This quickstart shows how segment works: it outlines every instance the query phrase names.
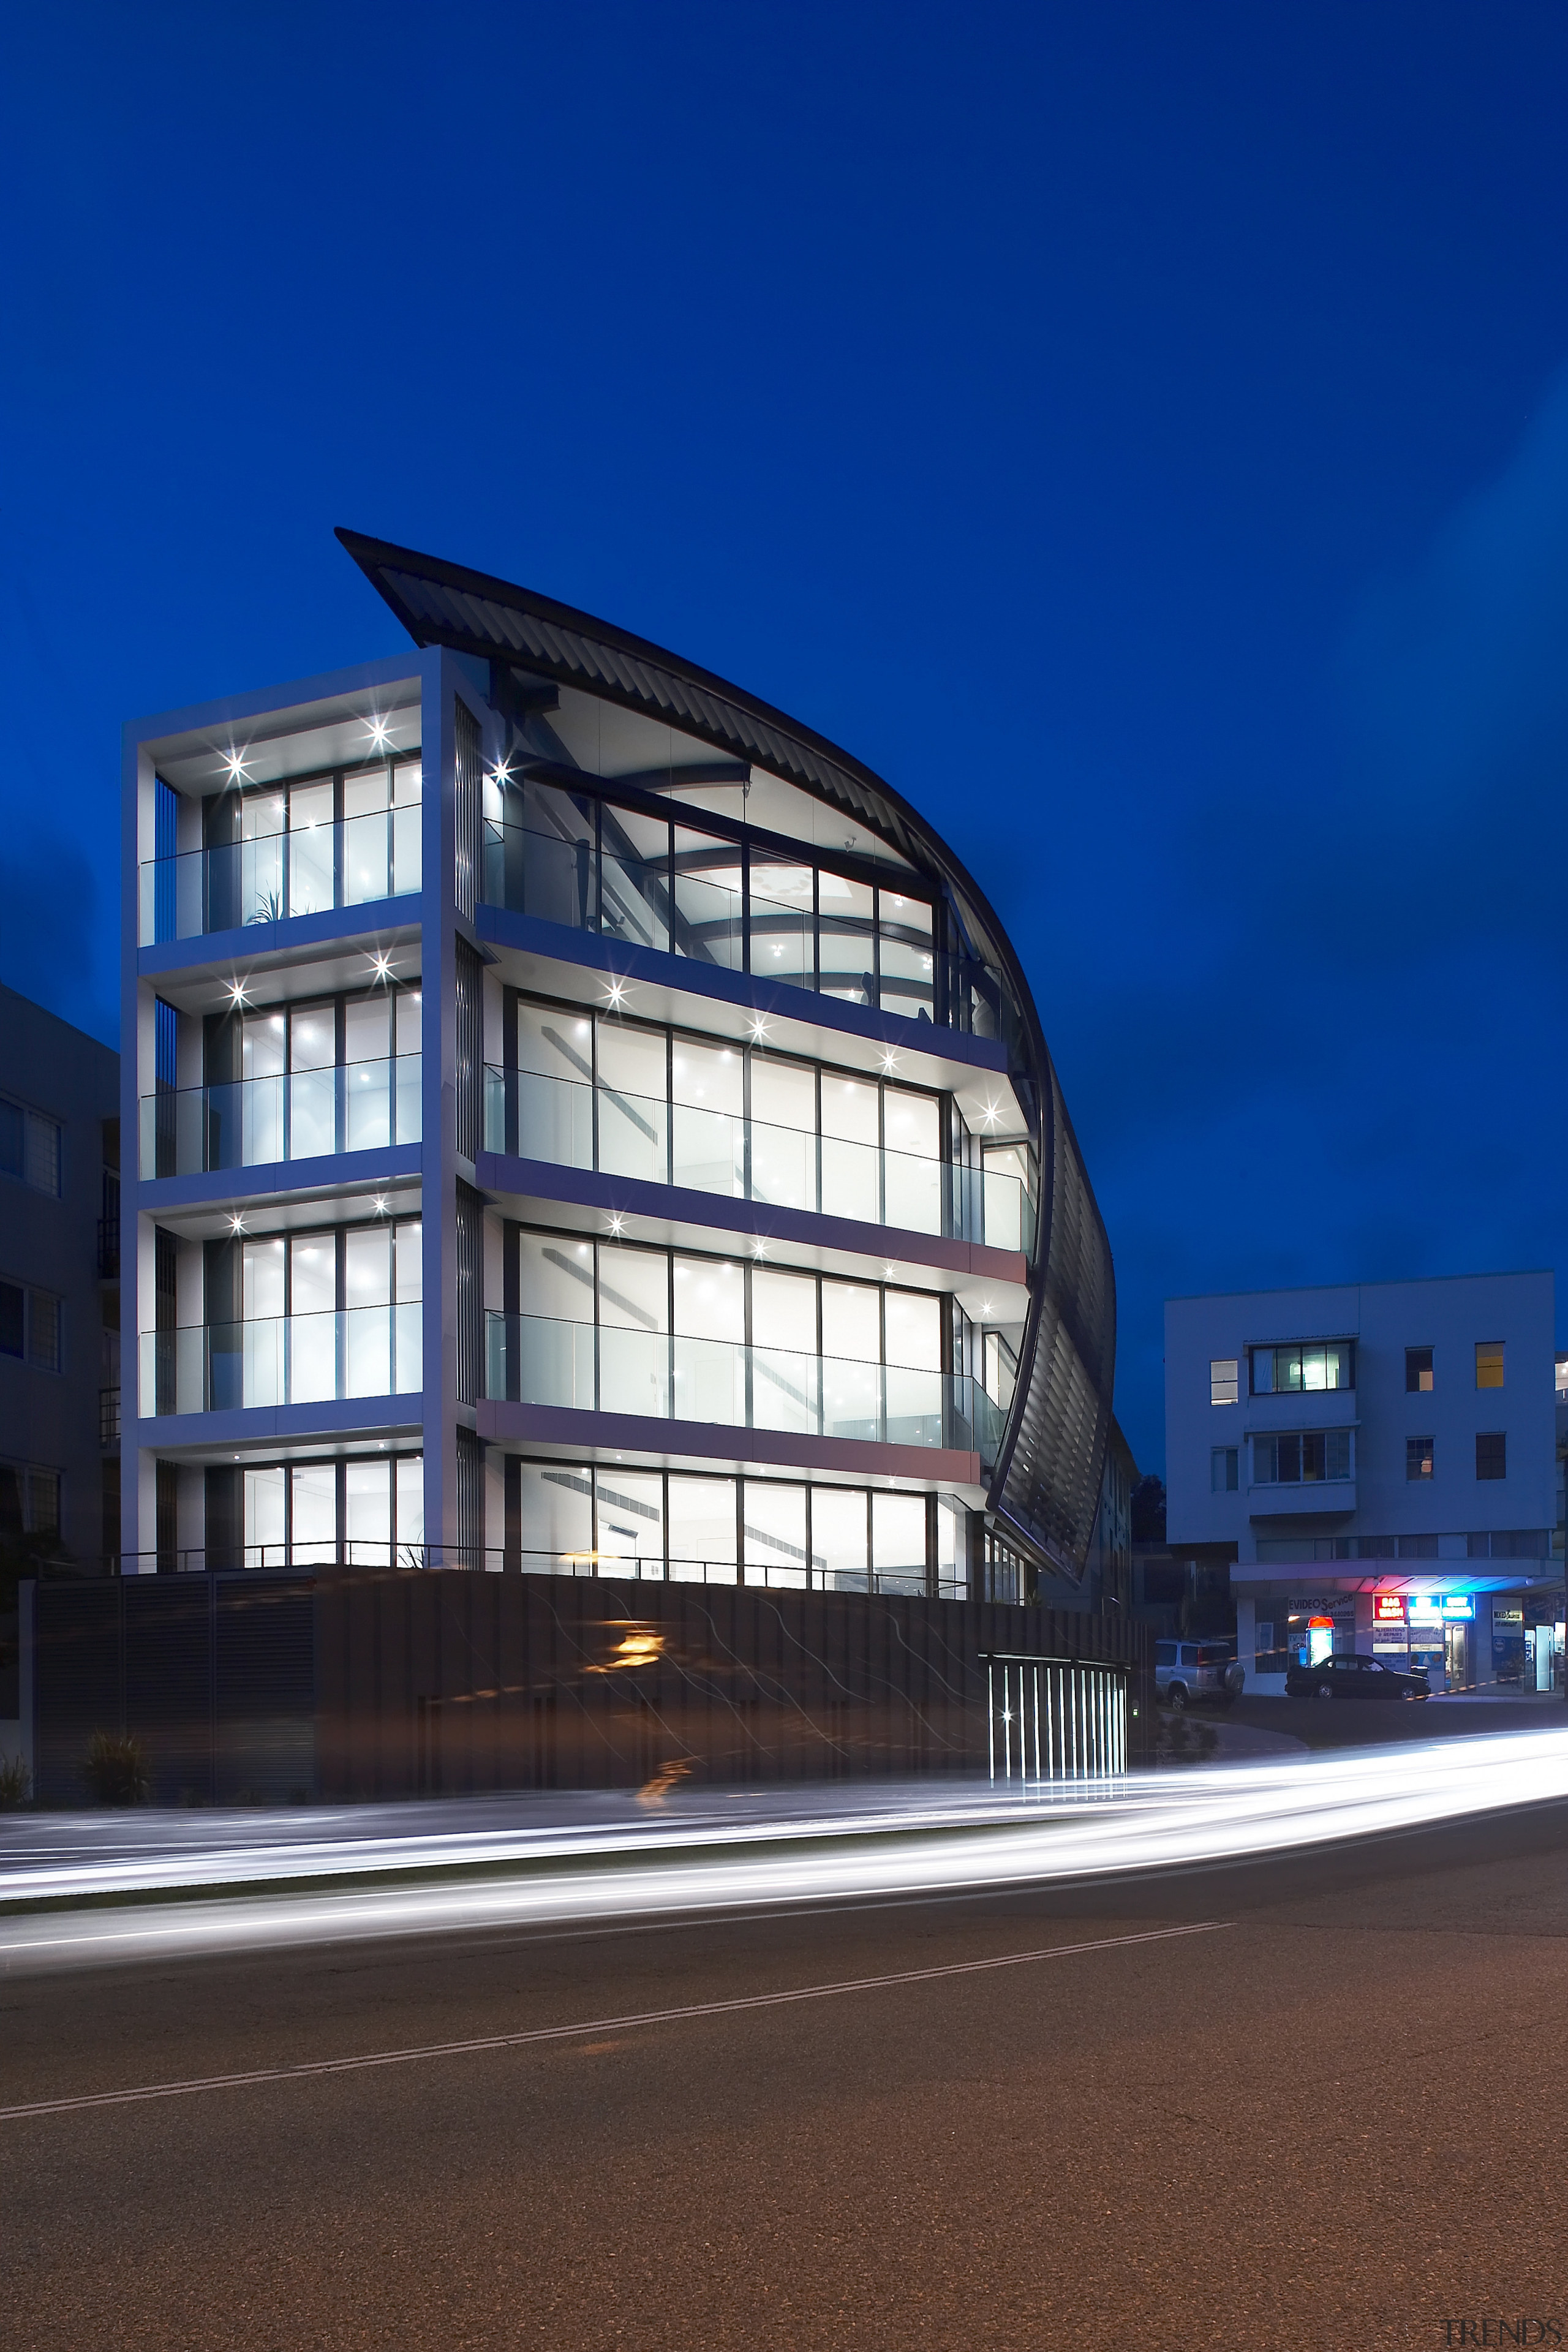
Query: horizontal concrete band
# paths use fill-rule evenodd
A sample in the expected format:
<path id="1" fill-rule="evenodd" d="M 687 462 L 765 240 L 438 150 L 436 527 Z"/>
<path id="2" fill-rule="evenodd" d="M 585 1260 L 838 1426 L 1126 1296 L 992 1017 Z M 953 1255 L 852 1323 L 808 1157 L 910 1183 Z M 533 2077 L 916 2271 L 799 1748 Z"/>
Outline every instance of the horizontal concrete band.
<path id="1" fill-rule="evenodd" d="M 142 1417 L 135 1423 L 137 1445 L 165 1456 L 180 1451 L 203 1454 L 276 1446 L 279 1442 L 368 1438 L 416 1441 L 422 1436 L 423 1396 L 417 1392 L 289 1405 L 240 1407 L 204 1412 Z"/>
<path id="2" fill-rule="evenodd" d="M 475 1165 L 478 1186 L 505 1201 L 553 1200 L 608 1213 L 640 1216 L 673 1224 L 696 1223 L 746 1239 L 788 1243 L 911 1264 L 1023 1288 L 1028 1269 L 1023 1253 L 804 1210 L 797 1210 L 658 1182 L 481 1151 Z"/>
<path id="3" fill-rule="evenodd" d="M 477 1407 L 476 1428 L 480 1439 L 512 1452 L 541 1445 L 555 1453 L 602 1456 L 605 1450 L 667 1461 L 693 1458 L 720 1467 L 754 1465 L 801 1472 L 822 1471 L 850 1477 L 911 1480 L 924 1486 L 979 1488 L 984 1476 L 979 1454 L 953 1449 L 914 1446 L 510 1402 L 485 1401 Z"/>

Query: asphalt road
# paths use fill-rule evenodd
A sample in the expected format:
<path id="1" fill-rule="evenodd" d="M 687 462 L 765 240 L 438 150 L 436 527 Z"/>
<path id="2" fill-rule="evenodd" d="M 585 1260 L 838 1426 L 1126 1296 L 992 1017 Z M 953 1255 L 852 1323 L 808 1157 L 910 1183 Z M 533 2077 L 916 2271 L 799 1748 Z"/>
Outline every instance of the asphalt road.
<path id="1" fill-rule="evenodd" d="M 0 2121 L 0 2345 L 22 2347 L 1020 2347 L 1058 2343 L 1444 2346 L 1447 2322 L 1555 2317 L 1568 2341 L 1568 2200 L 1562 2186 L 1563 2001 L 1568 1977 L 1568 1807 L 1555 1806 L 1289 1862 L 1068 1894 L 529 1939 L 502 1935 L 17 1980 L 0 1987 L 0 2099 L 7 2105 L 576 2026 L 563 2037 Z M 715 2012 L 710 2004 L 928 1969 L 961 1971 Z M 701 2013 L 636 2025 L 613 2021 L 688 2007 Z"/>

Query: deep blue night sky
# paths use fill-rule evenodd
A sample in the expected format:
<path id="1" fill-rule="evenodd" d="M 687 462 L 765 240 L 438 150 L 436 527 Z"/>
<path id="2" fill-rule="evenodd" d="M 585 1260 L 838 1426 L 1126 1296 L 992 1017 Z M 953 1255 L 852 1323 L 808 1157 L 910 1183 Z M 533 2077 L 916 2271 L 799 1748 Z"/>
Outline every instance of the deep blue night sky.
<path id="1" fill-rule="evenodd" d="M 11 18 L 0 307 L 5 324 L 0 651 L 10 723 L 0 870 L 0 977 L 107 1038 L 115 1034 L 118 728 L 124 718 L 397 650 L 402 634 L 331 536 L 339 521 L 520 580 L 671 646 L 781 705 L 881 770 L 952 840 L 1019 940 L 1117 1254 L 1120 1410 L 1141 1464 L 1162 1464 L 1161 1299 L 1173 1292 L 1557 1264 L 1564 1244 L 1562 892 L 1568 837 L 1568 14 L 1552 5 L 70 5 Z"/>

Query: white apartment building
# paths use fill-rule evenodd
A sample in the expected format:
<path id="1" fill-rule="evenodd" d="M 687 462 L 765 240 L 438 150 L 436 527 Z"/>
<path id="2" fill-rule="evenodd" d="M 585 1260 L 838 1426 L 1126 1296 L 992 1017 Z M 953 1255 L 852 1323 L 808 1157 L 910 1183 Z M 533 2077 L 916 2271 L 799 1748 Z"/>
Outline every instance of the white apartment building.
<path id="1" fill-rule="evenodd" d="M 1166 1302 L 1167 1529 L 1173 1549 L 1228 1560 L 1248 1690 L 1279 1693 L 1292 1659 L 1355 1649 L 1426 1666 L 1436 1689 L 1527 1683 L 1550 1687 L 1552 1654 L 1561 1654 L 1563 1561 L 1558 1524 L 1553 1276 L 1529 1272 L 1189 1297 Z"/>

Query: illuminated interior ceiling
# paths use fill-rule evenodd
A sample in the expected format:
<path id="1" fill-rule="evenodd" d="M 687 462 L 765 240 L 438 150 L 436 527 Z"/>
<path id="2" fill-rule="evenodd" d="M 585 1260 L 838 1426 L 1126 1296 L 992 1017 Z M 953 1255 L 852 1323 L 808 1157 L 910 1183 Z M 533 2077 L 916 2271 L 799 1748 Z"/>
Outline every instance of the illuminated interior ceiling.
<path id="1" fill-rule="evenodd" d="M 687 792 L 738 790 L 742 766 L 813 805 L 837 832 L 821 844 L 825 852 L 864 832 L 875 836 L 858 854 L 889 853 L 938 886 L 978 955 L 1002 973 L 1019 1014 L 1009 1085 L 1041 1159 L 1041 1211 L 1016 1394 L 987 1505 L 1070 1574 L 1081 1573 L 1096 1516 L 1110 1420 L 1115 1345 L 1115 1289 L 1110 1246 L 1020 961 L 984 896 L 931 825 L 873 771 L 779 710 L 666 649 L 538 593 L 410 550 L 340 529 L 339 539 L 419 646 L 438 646 L 489 664 L 497 706 L 547 681 L 553 690 L 543 715 L 579 768 L 657 789 L 657 770 Z"/>

